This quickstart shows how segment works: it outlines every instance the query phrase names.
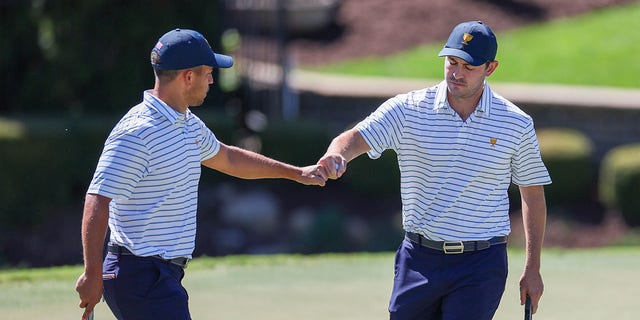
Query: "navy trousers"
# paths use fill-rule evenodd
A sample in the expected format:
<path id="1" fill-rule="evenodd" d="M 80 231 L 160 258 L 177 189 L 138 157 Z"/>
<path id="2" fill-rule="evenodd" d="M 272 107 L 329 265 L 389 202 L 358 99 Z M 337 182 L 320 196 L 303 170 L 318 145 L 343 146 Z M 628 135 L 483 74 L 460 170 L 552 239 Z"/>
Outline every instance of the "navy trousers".
<path id="1" fill-rule="evenodd" d="M 133 319 L 137 320 L 148 319 L 186 320 L 191 319 L 188 307 L 188 295 L 181 282 L 185 272 L 182 268 L 167 261 L 152 257 L 139 257 L 131 255 L 119 255 L 108 253 L 104 261 L 103 268 L 104 298 L 116 318 L 120 320 L 126 320 Z"/>
<path id="2" fill-rule="evenodd" d="M 483 250 L 450 255 L 438 250 L 423 247 L 405 238 L 396 254 L 394 283 L 389 306 L 390 320 L 489 320 L 493 318 L 504 292 L 508 269 L 506 244 L 495 245 Z"/>

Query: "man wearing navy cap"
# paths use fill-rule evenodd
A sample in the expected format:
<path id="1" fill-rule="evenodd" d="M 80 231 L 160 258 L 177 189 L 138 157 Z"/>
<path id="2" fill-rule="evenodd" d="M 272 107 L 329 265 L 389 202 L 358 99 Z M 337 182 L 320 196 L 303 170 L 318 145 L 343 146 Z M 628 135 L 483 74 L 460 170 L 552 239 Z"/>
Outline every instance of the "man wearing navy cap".
<path id="1" fill-rule="evenodd" d="M 113 129 L 106 141 L 95 172 L 87 192 L 82 223 L 82 239 L 84 259 L 84 273 L 79 277 L 76 287 L 80 297 L 80 307 L 85 309 L 82 319 L 88 319 L 102 295 L 117 319 L 190 319 L 187 293 L 181 284 L 187 262 L 191 259 L 195 241 L 198 184 L 202 165 L 230 175 L 246 179 L 267 178 L 285 178 L 307 185 L 324 185 L 326 177 L 318 166 L 298 167 L 286 164 L 261 155 L 222 143 L 189 108 L 202 104 L 213 81 L 212 72 L 214 68 L 229 68 L 234 64 L 231 57 L 214 52 L 203 35 L 193 30 L 175 29 L 163 35 L 151 50 L 151 62 L 155 75 L 155 88 L 144 92 L 142 102 L 131 109 Z M 103 262 L 103 247 L 108 226 L 111 232 L 106 256 Z"/>
<path id="2" fill-rule="evenodd" d="M 499 66 L 496 60 L 497 40 L 488 25 L 478 21 L 468 21 L 455 26 L 440 54 L 444 59 L 444 81 L 433 87 L 414 91 L 391 98 L 365 119 L 333 140 L 319 162 L 330 179 L 336 179 L 345 173 L 347 162 L 366 152 L 371 159 L 377 159 L 385 149 L 393 149 L 397 154 L 401 178 L 403 225 L 406 235 L 396 253 L 394 282 L 389 307 L 390 319 L 492 319 L 503 295 L 508 270 L 506 244 L 510 230 L 508 188 L 511 182 L 519 186 L 526 239 L 526 258 L 524 271 L 520 279 L 520 298 L 523 305 L 527 295 L 532 298 L 534 313 L 543 291 L 543 284 L 540 272 L 540 261 L 546 216 L 546 208 L 543 186 L 552 182 L 542 161 L 532 119 L 515 105 L 491 90 L 486 80 Z"/>

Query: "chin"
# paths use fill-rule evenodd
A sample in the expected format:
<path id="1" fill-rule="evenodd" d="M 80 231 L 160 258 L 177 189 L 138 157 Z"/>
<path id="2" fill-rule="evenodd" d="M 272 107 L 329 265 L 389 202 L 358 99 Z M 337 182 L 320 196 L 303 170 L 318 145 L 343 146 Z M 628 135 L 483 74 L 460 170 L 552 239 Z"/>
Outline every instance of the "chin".
<path id="1" fill-rule="evenodd" d="M 205 99 L 202 99 L 196 102 L 193 102 L 195 103 L 191 106 L 195 107 L 200 106 L 204 103 Z"/>
<path id="2" fill-rule="evenodd" d="M 447 88 L 449 92 L 453 93 L 461 91 L 459 90 L 461 89 L 457 86 L 453 84 L 448 84 Z"/>

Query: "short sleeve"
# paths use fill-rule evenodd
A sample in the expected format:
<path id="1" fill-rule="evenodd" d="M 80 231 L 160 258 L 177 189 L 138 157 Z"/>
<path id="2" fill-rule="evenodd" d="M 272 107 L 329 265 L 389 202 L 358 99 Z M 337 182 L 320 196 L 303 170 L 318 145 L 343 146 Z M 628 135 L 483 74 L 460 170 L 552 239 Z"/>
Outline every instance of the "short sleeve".
<path id="1" fill-rule="evenodd" d="M 551 183 L 551 179 L 549 175 L 548 171 L 541 158 L 539 146 L 532 121 L 524 129 L 520 143 L 512 160 L 512 182 L 521 186 L 546 185 Z"/>
<path id="2" fill-rule="evenodd" d="M 148 173 L 149 157 L 148 150 L 140 138 L 133 134 L 122 134 L 115 137 L 109 137 L 105 145 L 92 180 L 89 187 L 88 192 L 105 196 L 113 199 L 122 198 L 128 198 L 141 179 Z"/>
<path id="3" fill-rule="evenodd" d="M 379 158 L 386 149 L 392 149 L 397 150 L 400 144 L 402 133 L 403 123 L 405 118 L 403 108 L 406 95 L 399 95 L 388 100 L 361 122 L 356 125 L 356 128 L 361 134 L 371 149 L 367 154 L 370 158 L 375 159 Z"/>
<path id="4" fill-rule="evenodd" d="M 220 143 L 217 138 L 214 134 L 204 123 L 201 119 L 197 118 L 197 124 L 199 127 L 198 131 L 200 143 L 200 160 L 201 162 L 210 158 L 216 155 L 220 148 Z"/>

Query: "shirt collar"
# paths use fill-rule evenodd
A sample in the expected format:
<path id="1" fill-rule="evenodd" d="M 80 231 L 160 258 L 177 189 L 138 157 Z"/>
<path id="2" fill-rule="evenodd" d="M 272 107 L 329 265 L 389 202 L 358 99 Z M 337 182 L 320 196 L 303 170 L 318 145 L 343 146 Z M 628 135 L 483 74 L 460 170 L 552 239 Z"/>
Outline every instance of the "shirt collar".
<path id="1" fill-rule="evenodd" d="M 447 100 L 447 84 L 445 79 L 436 86 L 436 93 L 434 101 L 434 109 L 439 112 L 448 112 L 446 111 L 454 112 L 450 106 Z M 492 98 L 493 94 L 489 85 L 485 80 L 484 86 L 483 93 L 481 98 L 476 108 L 475 113 L 481 113 L 485 114 L 489 117 L 492 102 Z"/>
<path id="2" fill-rule="evenodd" d="M 192 115 L 189 109 L 186 110 L 185 114 L 180 113 L 172 108 L 163 101 L 151 93 L 153 90 L 146 90 L 143 95 L 143 99 L 146 104 L 151 108 L 155 110 L 165 117 L 170 123 L 175 124 L 180 120 L 185 120 L 187 119 Z"/>

